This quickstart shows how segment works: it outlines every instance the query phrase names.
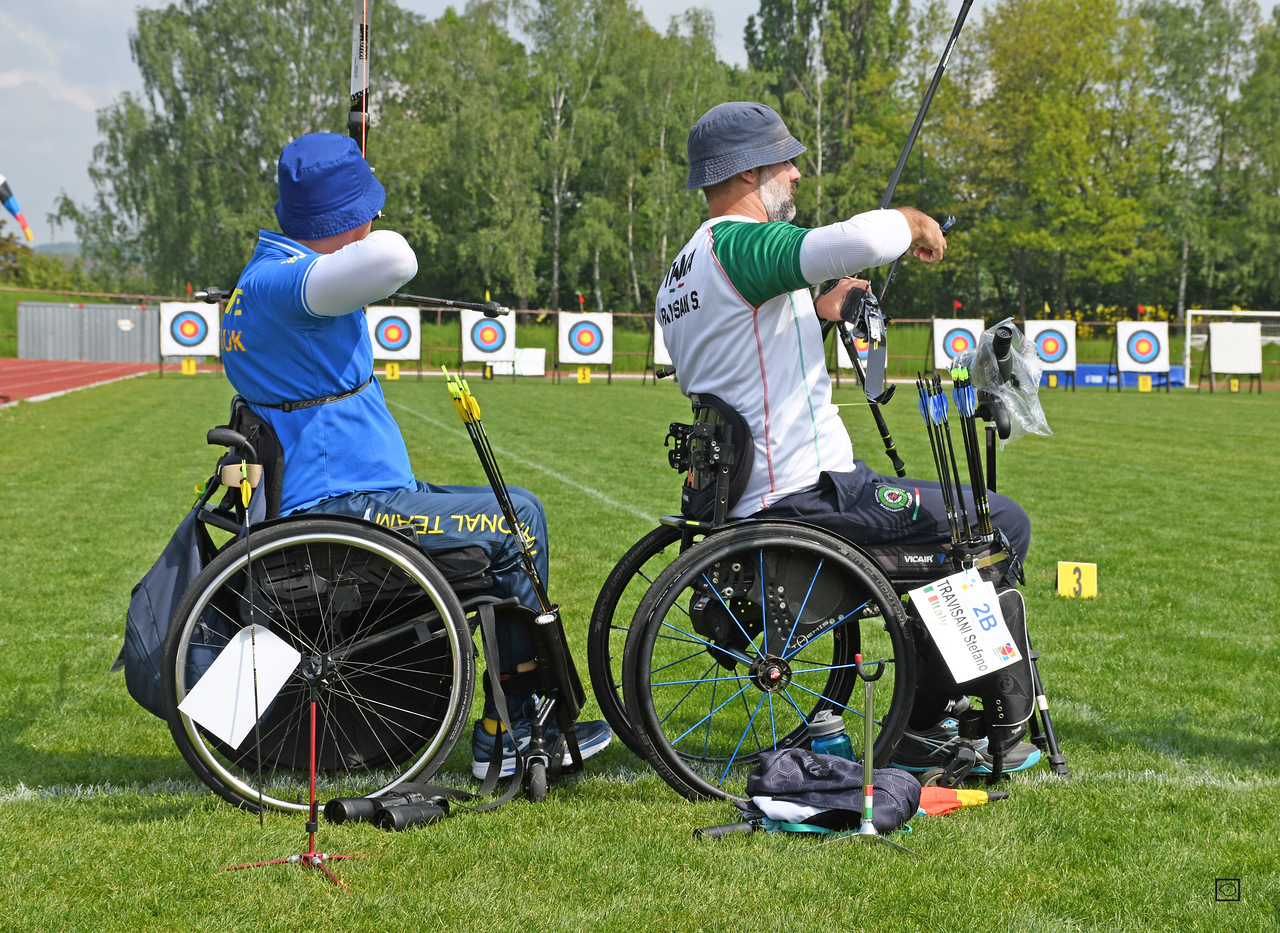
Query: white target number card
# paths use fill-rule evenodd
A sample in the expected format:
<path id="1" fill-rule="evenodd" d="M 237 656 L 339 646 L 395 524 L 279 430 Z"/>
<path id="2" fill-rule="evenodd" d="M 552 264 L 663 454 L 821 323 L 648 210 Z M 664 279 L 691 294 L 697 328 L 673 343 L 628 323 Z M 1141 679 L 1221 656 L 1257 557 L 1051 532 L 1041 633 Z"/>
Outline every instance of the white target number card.
<path id="1" fill-rule="evenodd" d="M 230 641 L 179 705 L 179 710 L 233 748 L 238 748 L 252 730 L 256 721 L 254 689 L 256 668 L 257 697 L 256 710 L 265 712 L 300 662 L 301 654 L 279 637 L 261 626 L 244 626 Z"/>
<path id="2" fill-rule="evenodd" d="M 977 571 L 971 569 L 944 578 L 911 591 L 909 595 L 957 683 L 963 683 L 1008 666 L 1023 659 L 1003 618 L 994 584 L 981 579 Z"/>

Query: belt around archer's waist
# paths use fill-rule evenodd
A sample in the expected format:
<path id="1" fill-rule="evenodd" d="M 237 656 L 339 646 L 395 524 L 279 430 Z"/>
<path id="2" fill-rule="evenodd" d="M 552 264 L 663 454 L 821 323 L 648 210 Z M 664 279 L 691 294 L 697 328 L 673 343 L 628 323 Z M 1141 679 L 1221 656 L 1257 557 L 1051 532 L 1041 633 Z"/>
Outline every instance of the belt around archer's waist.
<path id="1" fill-rule="evenodd" d="M 286 413 L 298 410 L 315 407 L 343 400 L 357 395 L 366 389 L 373 381 L 374 377 L 371 375 L 367 381 L 352 389 L 332 395 L 295 401 L 287 401 L 276 404 L 253 402 L 249 403 L 257 407 L 279 410 Z"/>

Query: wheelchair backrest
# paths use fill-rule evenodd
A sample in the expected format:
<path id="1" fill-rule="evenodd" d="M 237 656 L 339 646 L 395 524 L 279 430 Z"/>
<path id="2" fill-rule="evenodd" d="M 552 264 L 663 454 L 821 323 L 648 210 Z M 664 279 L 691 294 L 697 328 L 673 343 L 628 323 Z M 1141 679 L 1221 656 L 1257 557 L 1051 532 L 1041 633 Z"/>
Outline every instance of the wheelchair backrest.
<path id="1" fill-rule="evenodd" d="M 682 514 L 689 518 L 723 524 L 728 513 L 740 499 L 749 479 L 754 459 L 754 441 L 746 420 L 732 407 L 715 395 L 696 393 L 690 396 L 694 420 L 692 425 L 672 424 L 669 436 L 677 442 L 669 457 L 672 467 L 687 474 L 681 493 Z"/>
<path id="2" fill-rule="evenodd" d="M 266 519 L 279 518 L 284 468 L 283 452 L 278 439 L 269 423 L 253 412 L 246 401 L 237 394 L 232 400 L 228 426 L 242 434 L 254 445 L 263 469 L 263 480 L 261 486 L 266 490 Z"/>

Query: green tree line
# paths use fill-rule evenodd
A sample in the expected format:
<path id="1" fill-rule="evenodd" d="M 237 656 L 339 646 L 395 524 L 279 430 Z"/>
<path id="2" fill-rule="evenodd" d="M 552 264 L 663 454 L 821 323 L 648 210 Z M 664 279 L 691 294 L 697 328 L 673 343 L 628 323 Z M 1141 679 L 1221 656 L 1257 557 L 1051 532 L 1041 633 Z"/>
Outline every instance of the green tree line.
<path id="1" fill-rule="evenodd" d="M 428 22 L 386 0 L 374 0 L 372 36 L 373 123 L 367 155 L 388 192 L 384 224 L 405 233 L 419 254 L 418 292 L 472 298 L 485 291 L 515 307 L 651 310 L 655 285 L 673 255 L 705 216 L 705 200 L 685 190 L 687 130 L 704 111 L 725 100 L 760 99 L 775 105 L 804 145 L 797 224 L 824 224 L 876 206 L 953 20 L 942 0 L 761 0 L 744 33 L 748 67 L 734 68 L 717 58 L 711 14 L 694 8 L 656 30 L 630 0 L 477 0 Z M 894 200 L 958 219 L 945 263 L 906 263 L 891 308 L 900 317 L 943 315 L 1028 316 L 1098 308 L 1280 307 L 1280 137 L 1280 11 L 1264 21 L 1254 0 L 1000 0 L 967 25 Z M 251 254 L 259 228 L 274 229 L 275 159 L 283 146 L 301 133 L 345 128 L 350 25 L 347 4 L 309 0 L 183 0 L 162 10 L 140 9 L 130 45 L 144 85 L 100 112 L 91 203 L 61 199 L 56 220 L 74 226 L 97 279 L 141 280 L 158 292 L 232 282 Z"/>

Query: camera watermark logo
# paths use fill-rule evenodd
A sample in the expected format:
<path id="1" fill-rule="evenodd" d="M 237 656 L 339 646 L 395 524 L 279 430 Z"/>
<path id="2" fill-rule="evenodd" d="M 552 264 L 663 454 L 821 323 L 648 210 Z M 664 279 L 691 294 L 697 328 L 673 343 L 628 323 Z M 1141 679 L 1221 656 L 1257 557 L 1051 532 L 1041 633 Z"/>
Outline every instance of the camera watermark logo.
<path id="1" fill-rule="evenodd" d="M 1241 900 L 1241 881 L 1237 878 L 1215 878 L 1214 883 L 1214 900 L 1218 902 L 1237 902 Z"/>

